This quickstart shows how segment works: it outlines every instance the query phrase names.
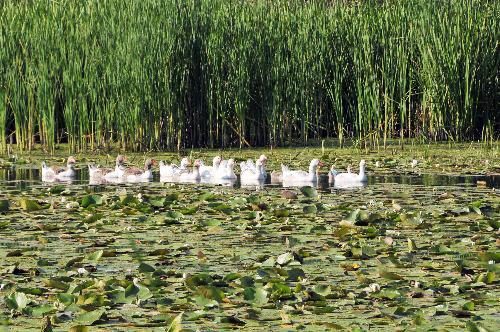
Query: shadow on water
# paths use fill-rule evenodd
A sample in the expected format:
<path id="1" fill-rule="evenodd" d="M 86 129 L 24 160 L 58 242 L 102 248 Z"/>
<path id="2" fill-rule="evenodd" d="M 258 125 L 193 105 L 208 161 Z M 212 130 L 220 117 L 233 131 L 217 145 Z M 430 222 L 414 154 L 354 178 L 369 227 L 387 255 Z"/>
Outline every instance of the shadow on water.
<path id="1" fill-rule="evenodd" d="M 383 184 L 399 184 L 413 186 L 426 186 L 430 187 L 441 186 L 477 186 L 479 181 L 484 182 L 488 188 L 500 188 L 500 175 L 449 175 L 433 174 L 411 175 L 397 175 L 369 175 L 367 186 L 373 186 Z M 0 168 L 0 187 L 23 190 L 31 186 L 44 184 L 41 180 L 41 172 L 39 169 L 27 168 Z M 278 188 L 282 187 L 281 183 L 271 183 L 269 175 L 265 183 L 242 186 L 239 180 L 227 182 L 213 183 L 211 185 L 220 185 L 238 188 L 242 187 L 249 188 L 263 187 Z M 76 177 L 71 182 L 58 182 L 61 184 L 70 184 L 94 187 L 95 190 L 99 191 L 99 185 L 93 185 L 89 182 L 88 169 L 82 169 L 77 171 Z M 323 174 L 319 178 L 317 188 L 326 190 L 334 187 L 328 183 L 328 177 Z M 126 184 L 118 184 L 108 183 L 101 186 L 117 186 Z M 156 175 L 153 182 L 158 182 L 161 180 Z M 202 185 L 207 183 L 202 181 Z"/>

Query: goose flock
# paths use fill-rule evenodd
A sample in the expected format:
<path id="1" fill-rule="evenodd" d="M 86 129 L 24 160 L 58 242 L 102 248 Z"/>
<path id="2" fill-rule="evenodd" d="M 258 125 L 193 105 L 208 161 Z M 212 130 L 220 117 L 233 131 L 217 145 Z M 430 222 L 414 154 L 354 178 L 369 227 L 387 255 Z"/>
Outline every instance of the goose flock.
<path id="1" fill-rule="evenodd" d="M 146 159 L 144 168 L 126 167 L 127 158 L 122 155 L 117 155 L 114 168 L 102 167 L 98 165 L 88 164 L 90 182 L 94 184 L 134 182 L 142 182 L 153 181 L 153 167 L 159 165 L 160 182 L 201 183 L 222 183 L 226 181 L 233 181 L 237 179 L 234 159 L 224 159 L 219 156 L 214 157 L 211 165 L 206 165 L 197 158 L 192 164 L 189 158 L 184 157 L 178 165 L 172 163 L 158 162 L 153 159 Z M 271 172 L 271 183 L 282 182 L 284 187 L 299 186 L 315 186 L 318 181 L 318 168 L 325 166 L 319 159 L 312 159 L 307 170 L 293 170 L 285 165 L 281 164 L 281 172 L 277 171 Z M 268 175 L 265 167 L 268 159 L 264 154 L 254 161 L 250 159 L 239 164 L 241 185 L 247 186 L 264 184 Z M 350 166 L 345 173 L 340 173 L 332 167 L 328 174 L 329 182 L 338 188 L 360 187 L 367 184 L 367 176 L 365 172 L 366 162 L 362 159 L 359 164 L 359 173 L 351 172 Z M 42 181 L 49 182 L 72 180 L 76 175 L 75 167 L 76 159 L 70 155 L 67 160 L 66 166 L 49 166 L 42 161 Z"/>

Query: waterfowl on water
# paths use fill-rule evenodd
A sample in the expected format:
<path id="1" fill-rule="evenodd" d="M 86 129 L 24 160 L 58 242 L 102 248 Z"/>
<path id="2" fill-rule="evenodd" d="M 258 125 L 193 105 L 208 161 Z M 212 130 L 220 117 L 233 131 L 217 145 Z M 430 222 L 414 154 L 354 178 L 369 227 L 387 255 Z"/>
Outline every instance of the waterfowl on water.
<path id="1" fill-rule="evenodd" d="M 200 165 L 199 169 L 201 177 L 206 178 L 210 178 L 215 177 L 218 171 L 220 165 L 223 159 L 219 156 L 217 156 L 213 158 L 212 166 L 208 166 L 204 165 L 202 161 L 200 161 Z"/>
<path id="2" fill-rule="evenodd" d="M 188 167 L 190 164 L 189 158 L 185 157 L 181 160 L 181 162 L 179 166 L 178 166 L 172 163 L 173 164 L 167 164 L 162 161 L 161 160 L 159 164 L 160 172 L 160 177 L 163 178 L 171 178 L 178 177 L 181 173 L 186 172 L 188 171 Z"/>
<path id="3" fill-rule="evenodd" d="M 240 162 L 240 167 L 241 171 L 240 178 L 242 182 L 249 180 L 260 180 L 264 181 L 266 179 L 267 175 L 265 168 L 265 163 L 267 162 L 267 158 L 265 155 L 261 155 L 254 164 L 253 160 L 250 159 L 245 162 Z"/>
<path id="4" fill-rule="evenodd" d="M 125 168 L 124 164 L 126 160 L 126 157 L 122 155 L 118 155 L 116 159 L 115 165 L 115 169 L 109 168 L 105 168 L 94 165 L 89 164 L 89 176 L 92 178 L 104 178 L 108 179 L 115 178 L 121 178 L 125 172 Z"/>
<path id="5" fill-rule="evenodd" d="M 148 181 L 152 179 L 153 177 L 152 171 L 152 167 L 157 164 L 156 160 L 152 159 L 147 159 L 145 163 L 144 169 L 137 168 L 135 167 L 129 168 L 124 170 L 123 178 L 127 181 L 131 182 L 142 181 Z"/>
<path id="6" fill-rule="evenodd" d="M 66 167 L 58 166 L 48 166 L 43 160 L 42 165 L 42 180 L 44 181 L 57 179 L 62 180 L 75 178 L 74 177 L 76 173 L 74 167 L 76 163 L 76 159 L 72 156 L 68 157 Z"/>
<path id="7" fill-rule="evenodd" d="M 346 173 L 339 173 L 334 170 L 329 171 L 332 175 L 335 186 L 342 186 L 357 185 L 361 183 L 367 183 L 367 177 L 365 173 L 365 167 L 366 163 L 365 160 L 361 160 L 359 164 L 359 174 L 355 173 L 351 173 L 350 170 Z"/>
<path id="8" fill-rule="evenodd" d="M 199 160 L 195 160 L 193 164 L 193 169 L 191 172 L 187 171 L 183 172 L 179 175 L 179 181 L 184 182 L 198 182 L 201 180 L 201 176 L 200 171 L 201 161 Z"/>
<path id="9" fill-rule="evenodd" d="M 235 173 L 234 172 L 234 168 L 235 164 L 234 159 L 228 159 L 230 160 L 226 160 L 222 161 L 218 169 L 216 176 L 217 179 L 235 179 L 237 178 Z"/>
<path id="10" fill-rule="evenodd" d="M 289 167 L 282 164 L 282 176 L 283 182 L 291 183 L 312 182 L 316 182 L 318 178 L 317 173 L 317 168 L 325 165 L 321 161 L 317 159 L 313 159 L 310 163 L 308 172 L 300 170 L 290 170 Z"/>

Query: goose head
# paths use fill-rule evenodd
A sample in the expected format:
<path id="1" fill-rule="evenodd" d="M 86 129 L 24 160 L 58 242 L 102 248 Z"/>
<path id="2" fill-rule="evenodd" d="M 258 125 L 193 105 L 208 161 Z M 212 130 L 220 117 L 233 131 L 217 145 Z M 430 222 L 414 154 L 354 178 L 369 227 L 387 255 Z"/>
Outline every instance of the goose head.
<path id="1" fill-rule="evenodd" d="M 73 156 L 69 156 L 67 160 L 67 167 L 70 168 L 74 168 L 75 163 L 76 165 L 76 160 Z"/>
<path id="2" fill-rule="evenodd" d="M 214 168 L 218 167 L 221 163 L 222 162 L 222 158 L 219 156 L 217 156 L 213 158 L 213 166 Z"/>
<path id="3" fill-rule="evenodd" d="M 157 161 L 154 159 L 147 159 L 145 163 L 145 170 L 151 170 L 153 166 L 157 165 Z"/>
<path id="4" fill-rule="evenodd" d="M 366 164 L 365 160 L 361 160 L 359 164 L 360 168 L 365 166 Z"/>
<path id="5" fill-rule="evenodd" d="M 266 162 L 268 158 L 263 154 L 261 155 L 260 156 L 258 160 L 262 161 L 264 163 Z"/>
<path id="6" fill-rule="evenodd" d="M 232 170 L 234 167 L 235 163 L 234 159 L 229 159 L 227 163 L 227 168 Z"/>
<path id="7" fill-rule="evenodd" d="M 309 170 L 314 172 L 318 167 L 321 167 L 325 165 L 318 159 L 313 159 L 310 163 Z"/>
<path id="8" fill-rule="evenodd" d="M 189 158 L 187 157 L 183 157 L 185 158 L 182 158 L 180 165 L 181 168 L 187 168 L 190 164 Z"/>
<path id="9" fill-rule="evenodd" d="M 193 164 L 193 166 L 195 169 L 199 169 L 199 168 L 202 164 L 201 160 L 197 159 L 196 159 Z"/>
<path id="10" fill-rule="evenodd" d="M 116 166 L 120 166 L 124 164 L 127 160 L 127 158 L 126 157 L 122 155 L 118 155 L 116 159 Z"/>

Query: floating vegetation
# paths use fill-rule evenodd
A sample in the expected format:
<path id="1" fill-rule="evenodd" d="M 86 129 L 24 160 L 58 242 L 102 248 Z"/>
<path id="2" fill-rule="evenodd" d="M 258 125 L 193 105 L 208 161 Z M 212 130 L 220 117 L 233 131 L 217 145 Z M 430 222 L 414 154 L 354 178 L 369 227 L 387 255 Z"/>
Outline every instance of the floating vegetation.
<path id="1" fill-rule="evenodd" d="M 82 150 L 118 144 L 131 150 L 143 150 L 199 146 L 210 147 L 281 145 L 323 137 L 354 138 L 360 143 L 385 144 L 390 137 L 454 141 L 479 138 L 488 143 L 498 138 L 498 39 L 500 6 L 498 1 L 392 1 L 261 1 L 192 0 L 180 1 L 149 0 L 145 1 L 99 0 L 79 1 L 28 1 L 6 0 L 0 2 L 0 147 L 4 152 L 11 138 L 23 150 L 31 150 L 37 142 L 53 152 L 58 142 L 68 142 L 71 150 Z"/>
<path id="2" fill-rule="evenodd" d="M 319 188 L 289 188 L 265 187 L 261 190 L 192 184 L 185 185 L 154 183 L 95 187 L 81 182 L 70 184 L 44 184 L 37 180 L 0 183 L 0 326 L 10 330 L 46 328 L 83 330 L 88 327 L 105 330 L 118 329 L 216 330 L 238 328 L 259 330 L 294 329 L 316 330 L 421 329 L 442 328 L 452 330 L 496 330 L 499 307 L 498 267 L 499 261 L 497 236 L 500 216 L 500 198 L 494 188 L 471 185 L 437 186 L 390 183 L 372 183 L 365 188 L 332 191 Z M 400 162 L 411 171 L 412 157 Z M 274 159 L 287 158 L 282 150 Z M 367 158 L 370 178 L 372 161 Z M 426 166 L 422 160 L 417 167 Z"/>

